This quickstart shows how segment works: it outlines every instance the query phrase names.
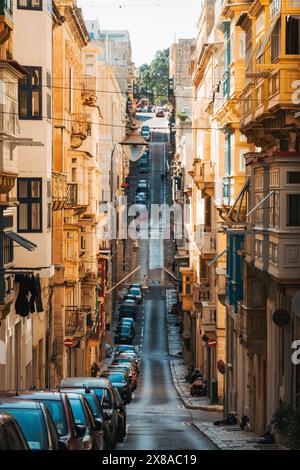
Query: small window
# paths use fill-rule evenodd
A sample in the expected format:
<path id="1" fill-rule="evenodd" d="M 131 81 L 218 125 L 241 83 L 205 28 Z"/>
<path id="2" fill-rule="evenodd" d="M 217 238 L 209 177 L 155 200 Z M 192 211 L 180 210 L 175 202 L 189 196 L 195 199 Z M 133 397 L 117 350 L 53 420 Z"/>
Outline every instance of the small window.
<path id="1" fill-rule="evenodd" d="M 300 184 L 300 172 L 296 171 L 288 171 L 287 174 L 287 184 Z"/>
<path id="2" fill-rule="evenodd" d="M 42 232 L 42 182 L 41 178 L 18 178 L 18 184 L 17 188 L 19 205 L 18 210 L 18 232 Z"/>
<path id="3" fill-rule="evenodd" d="M 47 117 L 50 121 L 51 119 L 52 115 L 51 104 L 52 106 L 51 99 L 51 95 L 47 94 Z"/>
<path id="4" fill-rule="evenodd" d="M 42 120 L 42 76 L 41 78 L 42 71 L 42 67 L 25 67 L 28 74 L 27 76 L 19 81 L 19 119 Z"/>
<path id="5" fill-rule="evenodd" d="M 18 9 L 35 10 L 42 10 L 42 0 L 18 0 L 17 4 L 18 8 Z"/>
<path id="6" fill-rule="evenodd" d="M 300 194 L 288 194 L 287 197 L 287 226 L 300 226 Z"/>
<path id="7" fill-rule="evenodd" d="M 299 17 L 287 16 L 286 21 L 286 54 L 289 55 L 299 55 L 300 53 L 300 19 Z"/>

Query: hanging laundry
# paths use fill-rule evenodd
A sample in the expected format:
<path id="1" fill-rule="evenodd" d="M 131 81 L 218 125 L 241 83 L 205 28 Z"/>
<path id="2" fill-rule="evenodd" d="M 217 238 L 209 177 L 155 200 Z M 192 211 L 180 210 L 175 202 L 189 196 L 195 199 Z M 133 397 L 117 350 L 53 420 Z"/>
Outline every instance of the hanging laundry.
<path id="1" fill-rule="evenodd" d="M 15 282 L 19 282 L 19 292 L 15 303 L 15 307 L 16 313 L 23 317 L 27 317 L 30 313 L 39 312 L 43 311 L 42 299 L 41 294 L 41 288 L 39 275 L 34 276 L 31 274 L 16 274 L 15 278 Z"/>

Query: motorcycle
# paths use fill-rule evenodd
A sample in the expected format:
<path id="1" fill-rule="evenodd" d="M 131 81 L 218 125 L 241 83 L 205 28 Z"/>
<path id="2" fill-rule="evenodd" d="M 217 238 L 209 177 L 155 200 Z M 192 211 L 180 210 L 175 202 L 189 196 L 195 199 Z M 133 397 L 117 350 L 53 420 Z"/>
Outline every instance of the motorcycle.
<path id="1" fill-rule="evenodd" d="M 206 381 L 203 380 L 203 378 L 197 378 L 193 383 L 191 387 L 190 392 L 191 396 L 206 396 L 207 394 L 207 385 Z"/>

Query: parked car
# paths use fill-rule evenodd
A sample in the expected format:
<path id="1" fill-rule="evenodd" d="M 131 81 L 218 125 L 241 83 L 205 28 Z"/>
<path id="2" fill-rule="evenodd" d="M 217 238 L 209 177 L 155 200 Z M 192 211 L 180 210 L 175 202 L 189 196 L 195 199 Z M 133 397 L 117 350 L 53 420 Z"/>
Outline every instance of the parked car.
<path id="1" fill-rule="evenodd" d="M 138 304 L 142 302 L 142 293 L 141 288 L 137 287 L 130 287 L 128 291 L 128 294 L 134 296 Z"/>
<path id="2" fill-rule="evenodd" d="M 150 130 L 142 129 L 141 130 L 141 135 L 146 141 L 150 141 L 151 135 Z"/>
<path id="3" fill-rule="evenodd" d="M 131 364 L 112 364 L 107 367 L 108 370 L 121 371 L 128 373 L 129 380 L 129 384 L 132 391 L 136 389 L 137 385 L 137 374 L 134 368 Z"/>
<path id="4" fill-rule="evenodd" d="M 131 402 L 132 396 L 131 389 L 129 384 L 127 380 L 127 376 L 126 372 L 108 370 L 103 372 L 102 372 L 100 377 L 103 377 L 109 379 L 114 387 L 118 389 L 119 392 L 121 397 L 124 401 L 126 404 Z"/>
<path id="5" fill-rule="evenodd" d="M 123 442 L 124 438 L 126 437 L 127 429 L 127 416 L 126 405 L 124 401 L 122 399 L 117 388 L 113 386 L 112 388 L 116 405 L 117 406 L 118 420 L 118 442 Z"/>
<path id="6" fill-rule="evenodd" d="M 120 318 L 123 317 L 131 317 L 135 320 L 136 320 L 137 314 L 137 306 L 135 301 L 131 300 L 125 300 L 121 305 L 119 314 Z"/>
<path id="7" fill-rule="evenodd" d="M 135 197 L 135 204 L 147 205 L 146 204 L 146 194 L 144 193 L 138 193 Z"/>
<path id="8" fill-rule="evenodd" d="M 120 319 L 117 325 L 117 329 L 121 328 L 123 326 L 129 327 L 130 328 L 134 338 L 135 334 L 135 327 L 132 321 L 134 321 L 133 319 L 125 320 L 124 321 L 125 316 L 124 318 Z"/>
<path id="9" fill-rule="evenodd" d="M 118 440 L 125 430 L 118 429 L 118 408 L 112 388 L 112 385 L 109 380 L 97 378 L 89 377 L 70 377 L 62 380 L 61 383 L 61 387 L 74 388 L 84 388 L 88 387 L 95 391 L 96 395 L 102 400 L 105 419 L 108 421 L 112 438 L 112 449 L 116 446 L 117 442 L 123 442 Z"/>
<path id="10" fill-rule="evenodd" d="M 119 353 L 118 359 L 119 358 L 125 358 L 131 360 L 129 361 L 133 361 L 134 365 L 136 366 L 137 372 L 139 372 L 140 364 L 140 358 L 136 355 L 137 354 L 132 352 L 126 351 Z"/>
<path id="11" fill-rule="evenodd" d="M 115 354 L 123 351 L 131 351 L 137 353 L 137 347 L 133 345 L 119 345 L 114 348 L 114 352 Z"/>
<path id="12" fill-rule="evenodd" d="M 128 300 L 135 301 L 133 302 L 137 303 L 135 298 L 134 296 L 127 293 L 128 294 L 124 295 L 123 299 L 122 299 L 123 301 Z"/>
<path id="13" fill-rule="evenodd" d="M 149 171 L 149 165 L 148 161 L 142 160 L 140 160 L 138 166 L 139 173 L 148 173 Z"/>
<path id="14" fill-rule="evenodd" d="M 19 393 L 17 397 L 18 399 L 34 401 L 40 402 L 44 404 L 48 410 L 54 422 L 60 439 L 65 443 L 68 450 L 83 450 L 84 448 L 82 441 L 83 436 L 83 432 L 82 428 L 77 426 L 75 422 L 70 403 L 67 394 L 59 391 L 50 392 L 46 391 L 29 391 L 25 392 Z"/>
<path id="15" fill-rule="evenodd" d="M 119 320 L 118 324 L 129 323 L 134 329 L 135 327 L 135 322 L 133 318 L 127 317 L 123 317 Z"/>
<path id="16" fill-rule="evenodd" d="M 164 118 L 165 115 L 163 110 L 160 110 L 156 112 L 156 117 Z"/>
<path id="17" fill-rule="evenodd" d="M 0 450 L 8 450 L 12 451 L 17 450 L 29 450 L 29 446 L 25 437 L 17 421 L 11 414 L 0 411 Z"/>
<path id="18" fill-rule="evenodd" d="M 147 183 L 143 183 L 145 182 L 141 183 L 138 183 L 137 186 L 136 193 L 143 193 L 148 194 L 148 187 Z"/>
<path id="19" fill-rule="evenodd" d="M 132 329 L 133 328 L 129 325 L 121 325 L 120 328 L 117 329 L 115 333 L 115 342 L 118 343 L 124 343 L 122 342 L 130 343 L 133 341 L 134 335 Z"/>
<path id="20" fill-rule="evenodd" d="M 72 388 L 68 389 L 64 389 L 64 393 L 65 392 L 80 394 L 87 400 L 89 406 L 92 413 L 95 424 L 96 430 L 100 433 L 99 438 L 101 445 L 101 450 L 107 450 L 111 449 L 112 440 L 109 426 L 104 416 L 103 407 L 103 397 L 101 400 L 95 393 L 95 392 L 88 387 L 84 388 L 77 388 L 79 389 Z"/>
<path id="21" fill-rule="evenodd" d="M 0 412 L 6 412 L 12 415 L 18 423 L 28 443 L 30 450 L 66 450 L 66 446 L 64 442 L 59 439 L 55 425 L 47 409 L 43 403 L 31 401 L 20 400 L 16 398 L 1 398 L 0 403 Z"/>
<path id="22" fill-rule="evenodd" d="M 70 403 L 75 422 L 79 426 L 85 427 L 85 433 L 83 437 L 84 450 L 104 450 L 104 433 L 99 422 L 95 422 L 94 418 L 93 413 L 85 397 L 81 393 L 77 393 L 76 394 L 77 390 L 72 391 L 66 390 Z"/>

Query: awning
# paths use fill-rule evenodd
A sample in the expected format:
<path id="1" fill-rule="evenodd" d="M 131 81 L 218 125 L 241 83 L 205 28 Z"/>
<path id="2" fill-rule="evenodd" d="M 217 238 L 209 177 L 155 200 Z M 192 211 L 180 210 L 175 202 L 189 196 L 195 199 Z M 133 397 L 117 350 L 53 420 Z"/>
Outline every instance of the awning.
<path id="1" fill-rule="evenodd" d="M 29 240 L 12 231 L 6 231 L 8 232 L 4 232 L 4 234 L 21 246 L 29 251 L 34 251 L 37 247 L 37 245 Z"/>
<path id="2" fill-rule="evenodd" d="M 172 278 L 178 282 L 179 282 L 178 278 L 170 271 L 164 267 L 165 268 L 163 268 L 165 272 L 171 276 Z"/>

